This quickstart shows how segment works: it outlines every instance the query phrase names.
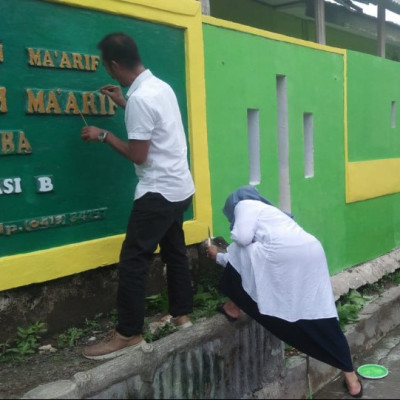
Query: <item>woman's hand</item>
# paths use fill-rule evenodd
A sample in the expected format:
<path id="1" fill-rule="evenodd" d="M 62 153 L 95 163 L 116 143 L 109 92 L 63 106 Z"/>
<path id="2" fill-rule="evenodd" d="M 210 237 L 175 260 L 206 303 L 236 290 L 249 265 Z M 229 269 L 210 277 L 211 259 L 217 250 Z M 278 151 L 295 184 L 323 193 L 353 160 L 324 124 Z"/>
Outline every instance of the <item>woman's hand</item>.
<path id="1" fill-rule="evenodd" d="M 217 256 L 218 251 L 216 246 L 215 245 L 211 245 L 206 247 L 206 253 L 208 258 L 215 261 Z"/>

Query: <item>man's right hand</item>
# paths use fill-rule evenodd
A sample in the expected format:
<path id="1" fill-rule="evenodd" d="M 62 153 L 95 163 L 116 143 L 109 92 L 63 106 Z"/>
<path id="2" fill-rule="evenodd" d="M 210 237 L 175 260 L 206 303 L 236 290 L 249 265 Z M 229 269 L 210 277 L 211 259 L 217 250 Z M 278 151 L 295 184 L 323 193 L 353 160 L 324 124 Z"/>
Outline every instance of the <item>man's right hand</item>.
<path id="1" fill-rule="evenodd" d="M 99 91 L 103 94 L 109 96 L 114 102 L 120 106 L 120 107 L 125 108 L 126 104 L 126 101 L 122 92 L 121 88 L 118 86 L 110 84 L 100 87 Z"/>

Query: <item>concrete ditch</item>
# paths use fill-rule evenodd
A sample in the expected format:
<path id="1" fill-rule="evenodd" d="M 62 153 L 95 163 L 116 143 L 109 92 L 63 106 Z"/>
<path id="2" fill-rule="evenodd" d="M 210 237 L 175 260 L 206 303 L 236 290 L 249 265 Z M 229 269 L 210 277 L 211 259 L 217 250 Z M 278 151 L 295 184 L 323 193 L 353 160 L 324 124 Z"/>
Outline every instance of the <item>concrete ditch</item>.
<path id="1" fill-rule="evenodd" d="M 230 323 L 220 314 L 198 323 L 191 328 L 177 332 L 165 338 L 87 371 L 75 374 L 70 380 L 58 381 L 39 386 L 25 394 L 23 398 L 29 399 L 38 398 L 144 398 L 283 398 L 306 398 L 308 394 L 307 362 L 304 356 L 292 357 L 285 361 L 282 343 L 245 315 L 234 323 Z M 359 315 L 359 322 L 348 326 L 346 333 L 356 364 L 358 356 L 370 348 L 400 323 L 400 287 L 394 287 L 366 305 Z M 316 392 L 337 375 L 340 371 L 310 358 L 308 373 L 312 390 Z M 374 276 L 383 276 L 399 268 L 400 251 L 396 250 L 385 256 L 385 262 L 373 261 Z M 354 268 L 352 272 L 347 271 L 332 278 L 336 297 L 340 286 L 346 292 L 350 289 L 363 286 L 362 279 L 356 279 L 360 286 L 348 283 L 347 273 L 359 275 L 364 267 L 370 267 L 368 263 Z"/>

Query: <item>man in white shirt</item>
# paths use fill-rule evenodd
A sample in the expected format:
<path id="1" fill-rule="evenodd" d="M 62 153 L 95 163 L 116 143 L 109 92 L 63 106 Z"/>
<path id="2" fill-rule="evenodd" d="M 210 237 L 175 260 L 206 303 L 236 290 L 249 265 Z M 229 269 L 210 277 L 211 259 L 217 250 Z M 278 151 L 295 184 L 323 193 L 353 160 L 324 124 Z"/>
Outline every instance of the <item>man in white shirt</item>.
<path id="1" fill-rule="evenodd" d="M 83 355 L 91 359 L 109 359 L 120 355 L 133 346 L 139 346 L 143 342 L 142 333 L 144 321 L 147 267 L 153 253 L 159 244 L 162 260 L 167 264 L 167 278 L 169 302 L 169 311 L 172 316 L 172 321 L 178 327 L 186 327 L 192 325 L 188 316 L 192 311 L 192 289 L 183 229 L 183 213 L 190 205 L 194 191 L 194 184 L 188 167 L 186 139 L 177 100 L 175 94 L 170 86 L 156 77 L 142 64 L 136 43 L 130 36 L 122 33 L 113 33 L 102 39 L 98 46 L 101 52 L 103 63 L 109 75 L 119 82 L 121 86 L 129 88 L 125 99 L 119 86 L 107 85 L 101 88 L 101 92 L 107 95 L 120 106 L 125 109 L 125 123 L 127 131 L 128 141 L 123 141 L 112 133 L 94 126 L 83 127 L 81 135 L 82 140 L 89 142 L 103 142 L 134 163 L 136 174 L 139 180 L 135 190 L 134 203 L 127 229 L 125 241 L 122 246 L 119 265 L 119 283 L 117 300 L 118 324 L 115 331 L 103 341 L 84 350 Z"/>

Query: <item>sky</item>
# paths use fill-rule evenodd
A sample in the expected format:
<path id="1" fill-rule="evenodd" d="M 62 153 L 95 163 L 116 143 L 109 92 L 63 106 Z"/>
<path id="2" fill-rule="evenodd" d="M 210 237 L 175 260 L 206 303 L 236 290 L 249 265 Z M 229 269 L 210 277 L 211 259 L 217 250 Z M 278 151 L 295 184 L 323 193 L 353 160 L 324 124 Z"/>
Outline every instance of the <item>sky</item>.
<path id="1" fill-rule="evenodd" d="M 353 3 L 358 6 L 362 8 L 364 13 L 372 16 L 377 17 L 377 6 L 373 4 L 366 5 L 366 4 L 356 1 L 353 0 Z M 399 25 L 400 25 L 400 15 L 394 13 L 388 10 L 386 10 L 386 21 L 394 22 L 395 23 Z M 327 0 L 328 2 L 335 3 L 335 1 L 333 0 Z"/>

